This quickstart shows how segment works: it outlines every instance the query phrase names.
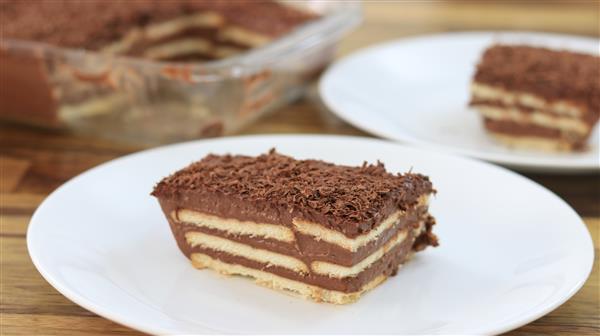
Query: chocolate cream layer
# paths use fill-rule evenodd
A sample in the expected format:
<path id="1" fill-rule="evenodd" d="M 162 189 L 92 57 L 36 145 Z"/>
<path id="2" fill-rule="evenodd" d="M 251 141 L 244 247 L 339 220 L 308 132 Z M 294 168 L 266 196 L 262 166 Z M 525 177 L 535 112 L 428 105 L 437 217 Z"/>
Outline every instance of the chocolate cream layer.
<path id="1" fill-rule="evenodd" d="M 558 137 L 563 136 L 570 141 L 577 141 L 584 142 L 590 134 L 593 128 L 595 121 L 589 119 L 586 121 L 579 117 L 560 115 L 552 113 L 519 107 L 517 105 L 511 106 L 501 103 L 495 104 L 491 102 L 475 102 L 470 105 L 477 107 L 482 117 L 490 123 L 492 121 L 496 122 L 491 127 L 496 129 L 503 128 L 498 131 L 504 133 L 512 131 L 515 134 L 525 134 L 526 130 L 531 130 L 530 136 Z M 515 124 L 521 125 L 518 127 L 514 127 Z"/>
<path id="2" fill-rule="evenodd" d="M 492 120 L 494 119 L 484 118 L 484 124 L 487 130 L 495 134 L 502 136 L 509 136 L 515 139 L 528 139 L 537 138 L 550 141 L 554 141 L 562 143 L 569 148 L 579 150 L 586 147 L 586 138 L 576 133 L 565 132 L 558 129 L 538 126 L 530 124 L 526 124 L 510 121 Z"/>
<path id="3" fill-rule="evenodd" d="M 494 120 L 485 117 L 484 121 L 485 127 L 491 131 L 515 136 L 532 136 L 548 138 L 561 138 L 561 130 L 520 123 L 511 121 Z"/>
<path id="4" fill-rule="evenodd" d="M 202 232 L 245 244 L 254 247 L 288 255 L 301 260 L 308 265 L 315 261 L 323 261 L 343 266 L 351 267 L 365 259 L 398 234 L 399 231 L 413 229 L 426 220 L 428 216 L 426 205 L 409 210 L 388 228 L 384 230 L 373 239 L 353 251 L 322 239 L 317 239 L 313 236 L 299 232 L 291 227 L 293 239 L 288 241 L 266 237 L 256 233 L 244 234 L 193 224 L 180 220 L 177 216 L 177 212 L 180 208 L 177 204 L 161 201 L 161 206 L 170 223 L 179 245 L 185 254 L 185 241 L 184 237 L 187 232 L 194 231 Z M 423 233 L 424 237 L 433 237 L 431 233 L 431 226 Z M 435 244 L 432 238 L 428 245 Z M 228 221 L 227 217 L 223 217 L 224 221 Z"/>
<path id="5" fill-rule="evenodd" d="M 246 257 L 212 249 L 209 249 L 198 246 L 192 247 L 185 241 L 179 245 L 184 247 L 184 252 L 189 256 L 194 253 L 201 253 L 229 264 L 236 264 L 264 271 L 289 279 L 316 286 L 325 289 L 334 290 L 346 293 L 350 293 L 359 291 L 368 283 L 372 280 L 381 275 L 389 276 L 396 274 L 398 267 L 408 259 L 421 245 L 415 243 L 417 235 L 413 229 L 407 233 L 407 237 L 399 244 L 395 246 L 367 268 L 356 275 L 349 277 L 338 278 L 319 274 L 310 271 L 306 272 L 299 272 L 265 262 L 260 262 Z"/>
<path id="6" fill-rule="evenodd" d="M 505 134 L 517 136 L 534 136 L 554 139 L 558 138 L 571 139 L 579 139 L 583 138 L 577 133 L 573 132 L 566 132 L 559 129 L 544 127 L 531 124 L 527 124 L 511 121 L 497 120 L 486 118 L 484 118 L 485 127 L 492 131 Z"/>

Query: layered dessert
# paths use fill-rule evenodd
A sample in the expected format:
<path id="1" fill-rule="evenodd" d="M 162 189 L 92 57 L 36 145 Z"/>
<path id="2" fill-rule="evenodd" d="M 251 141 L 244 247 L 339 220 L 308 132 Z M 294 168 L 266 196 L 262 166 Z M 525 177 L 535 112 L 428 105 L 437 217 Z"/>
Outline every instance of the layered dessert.
<path id="1" fill-rule="evenodd" d="M 275 105 L 285 93 L 283 74 L 275 74 L 268 68 L 240 66 L 222 69 L 211 78 L 199 80 L 203 63 L 234 57 L 267 44 L 292 32 L 301 26 L 318 19 L 318 15 L 305 9 L 275 1 L 136 0 L 128 1 L 102 0 L 73 1 L 69 0 L 42 0 L 36 1 L 0 0 L 0 20 L 2 24 L 0 44 L 0 111 L 0 118 L 54 128 L 67 127 L 88 133 L 131 134 L 131 141 L 143 140 L 140 135 L 163 142 L 221 134 L 226 123 L 234 124 L 239 120 L 249 120 L 254 115 Z M 176 64 L 137 61 L 127 62 L 112 55 L 125 56 L 153 61 L 177 62 Z M 228 101 L 225 92 L 244 97 L 235 101 Z M 82 52 L 72 54 L 54 46 Z M 311 60 L 317 66 L 322 60 Z"/>
<path id="2" fill-rule="evenodd" d="M 77 1 L 66 0 L 38 1 L 0 0 L 0 19 L 3 23 L 3 38 L 37 41 L 63 47 L 91 50 L 158 60 L 181 61 L 197 61 L 210 60 L 232 56 L 252 48 L 261 46 L 305 23 L 316 18 L 315 14 L 273 1 L 246 1 L 156 0 L 116 1 L 95 0 Z"/>
<path id="3" fill-rule="evenodd" d="M 435 191 L 428 177 L 414 173 L 390 174 L 381 163 L 375 165 L 365 164 L 359 167 L 342 166 L 315 160 L 298 160 L 272 151 L 259 156 L 209 155 L 159 182 L 151 193 L 158 199 L 180 249 L 198 269 L 208 268 L 224 274 L 252 277 L 260 285 L 294 294 L 320 302 L 344 304 L 356 301 L 363 293 L 375 287 L 391 276 L 416 252 L 438 244 L 432 230 L 435 220 L 428 212 L 428 200 Z"/>
<path id="4" fill-rule="evenodd" d="M 535 149 L 549 151 L 562 151 L 583 150 L 592 131 L 600 116 L 600 57 L 586 54 L 520 45 L 494 45 L 485 51 L 478 65 L 471 87 L 471 104 L 480 112 L 487 132 L 500 142 L 511 147 Z"/>

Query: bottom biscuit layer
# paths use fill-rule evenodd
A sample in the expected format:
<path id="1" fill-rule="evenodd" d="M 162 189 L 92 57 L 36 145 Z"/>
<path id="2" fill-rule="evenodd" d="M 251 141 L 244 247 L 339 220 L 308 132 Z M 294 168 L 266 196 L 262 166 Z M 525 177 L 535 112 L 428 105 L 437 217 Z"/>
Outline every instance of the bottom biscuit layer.
<path id="1" fill-rule="evenodd" d="M 489 132 L 495 140 L 511 148 L 528 149 L 549 152 L 560 152 L 577 150 L 581 150 L 581 146 L 564 140 L 559 138 L 555 139 L 531 136 L 512 136 L 504 134 Z"/>
<path id="2" fill-rule="evenodd" d="M 311 299 L 317 302 L 326 302 L 336 304 L 347 304 L 357 301 L 363 293 L 375 287 L 387 279 L 387 275 L 382 275 L 378 276 L 365 285 L 358 291 L 350 293 L 344 293 L 339 291 L 323 289 L 317 286 L 311 285 L 281 277 L 274 274 L 236 264 L 232 264 L 226 263 L 202 253 L 193 253 L 190 255 L 193 266 L 199 269 L 207 268 L 212 269 L 222 274 L 247 276 L 253 278 L 257 284 L 273 289 L 305 298 Z"/>

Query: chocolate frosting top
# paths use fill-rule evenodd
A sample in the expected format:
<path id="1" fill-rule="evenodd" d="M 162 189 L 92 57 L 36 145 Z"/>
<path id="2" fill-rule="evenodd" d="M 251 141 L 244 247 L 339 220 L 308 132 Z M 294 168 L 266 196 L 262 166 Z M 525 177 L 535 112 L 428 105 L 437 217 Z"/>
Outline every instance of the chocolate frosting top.
<path id="1" fill-rule="evenodd" d="M 522 91 L 537 95 L 551 101 L 562 100 L 568 100 L 580 105 L 590 113 L 598 116 L 600 112 L 600 57 L 562 50 L 554 50 L 543 48 L 518 45 L 494 45 L 485 51 L 479 64 L 474 78 L 476 82 L 501 87 L 507 90 Z"/>
<path id="2" fill-rule="evenodd" d="M 63 0 L 39 0 L 35 1 L 13 0 L 0 0 L 0 22 L 2 22 L 2 37 L 44 42 L 60 46 L 97 50 L 110 43 L 120 39 L 133 28 L 168 20 L 184 15 L 205 11 L 210 11 L 220 14 L 228 24 L 240 26 L 252 31 L 272 37 L 280 36 L 297 26 L 317 17 L 315 14 L 271 1 L 185 0 L 129 0 L 125 1 L 109 0 L 87 0 L 83 1 Z"/>
<path id="3" fill-rule="evenodd" d="M 341 232 L 352 237 L 372 229 L 391 212 L 398 208 L 405 209 L 415 204 L 420 196 L 434 192 L 428 177 L 414 173 L 398 174 L 388 173 L 383 164 L 379 162 L 375 165 L 365 163 L 359 167 L 337 165 L 317 160 L 299 160 L 279 154 L 272 150 L 268 153 L 255 157 L 211 154 L 166 178 L 157 184 L 152 195 L 162 199 L 178 199 L 182 194 L 199 193 L 219 194 L 253 203 L 268 203 L 295 215 L 323 219 L 320 224 Z"/>

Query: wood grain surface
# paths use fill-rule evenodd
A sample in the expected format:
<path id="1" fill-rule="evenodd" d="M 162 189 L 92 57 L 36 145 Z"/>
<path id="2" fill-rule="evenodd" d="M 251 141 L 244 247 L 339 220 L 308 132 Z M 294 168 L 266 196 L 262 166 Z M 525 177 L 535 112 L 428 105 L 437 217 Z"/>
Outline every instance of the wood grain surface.
<path id="1" fill-rule="evenodd" d="M 63 132 L 52 132 L 2 122 L 0 131 L 0 335 L 60 334 L 117 335 L 134 335 L 138 333 L 96 315 L 72 303 L 51 287 L 34 268 L 26 249 L 26 230 L 32 214 L 41 201 L 58 186 L 77 174 L 106 161 L 140 149 L 141 148 Z M 340 56 L 372 44 L 397 38 L 437 32 L 467 30 L 530 30 L 577 34 L 599 37 L 599 1 L 562 1 L 443 2 L 412 2 L 366 2 L 365 7 L 365 21 L 362 27 L 343 40 L 339 52 Z M 600 243 L 600 174 L 568 175 L 524 174 L 553 191 L 568 202 L 583 218 L 593 236 L 596 256 L 593 272 L 583 287 L 573 298 L 551 313 L 508 334 L 516 335 L 600 335 L 600 283 L 597 254 Z M 304 99 L 271 114 L 243 130 L 242 134 L 283 133 L 315 133 L 368 135 L 336 118 L 322 106 L 313 88 Z"/>

